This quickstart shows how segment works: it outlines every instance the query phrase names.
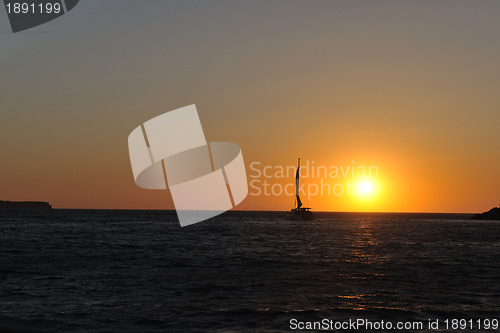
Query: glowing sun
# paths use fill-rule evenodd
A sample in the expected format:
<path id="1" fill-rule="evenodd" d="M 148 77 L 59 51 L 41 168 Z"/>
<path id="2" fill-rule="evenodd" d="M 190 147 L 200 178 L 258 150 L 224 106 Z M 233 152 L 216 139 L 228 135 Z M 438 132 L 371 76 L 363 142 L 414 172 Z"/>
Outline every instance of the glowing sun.
<path id="1" fill-rule="evenodd" d="M 364 194 L 365 195 L 369 194 L 373 192 L 373 187 L 372 183 L 371 183 L 367 181 L 364 181 L 359 184 L 359 190 L 360 194 Z"/>

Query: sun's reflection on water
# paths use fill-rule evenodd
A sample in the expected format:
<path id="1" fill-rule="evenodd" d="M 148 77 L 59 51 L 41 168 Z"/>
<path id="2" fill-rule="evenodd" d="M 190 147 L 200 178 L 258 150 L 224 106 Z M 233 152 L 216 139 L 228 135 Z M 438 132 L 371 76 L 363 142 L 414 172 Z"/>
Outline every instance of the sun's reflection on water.
<path id="1" fill-rule="evenodd" d="M 377 250 L 377 245 L 380 237 L 381 237 L 380 233 L 377 229 L 377 221 L 369 218 L 361 218 L 351 225 L 352 229 L 349 234 L 345 236 L 346 246 L 344 253 L 343 252 L 345 262 L 369 264 L 376 264 L 384 262 L 384 258 L 380 256 Z"/>

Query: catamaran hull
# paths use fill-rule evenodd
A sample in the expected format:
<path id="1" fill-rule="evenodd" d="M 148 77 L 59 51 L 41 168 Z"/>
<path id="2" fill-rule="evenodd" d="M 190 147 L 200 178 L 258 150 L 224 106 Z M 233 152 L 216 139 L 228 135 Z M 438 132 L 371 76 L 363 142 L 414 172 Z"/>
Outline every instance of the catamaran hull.
<path id="1" fill-rule="evenodd" d="M 292 210 L 289 214 L 292 218 L 296 219 L 305 220 L 310 220 L 314 219 L 314 216 L 312 212 L 308 211 L 300 211 Z"/>

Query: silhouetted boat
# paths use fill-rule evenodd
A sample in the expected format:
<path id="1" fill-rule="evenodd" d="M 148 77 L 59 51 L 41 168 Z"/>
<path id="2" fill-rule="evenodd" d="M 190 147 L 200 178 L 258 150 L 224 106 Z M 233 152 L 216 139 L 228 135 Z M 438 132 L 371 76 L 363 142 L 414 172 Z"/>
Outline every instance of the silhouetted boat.
<path id="1" fill-rule="evenodd" d="M 298 160 L 298 165 L 296 173 L 295 181 L 296 189 L 296 195 L 295 199 L 294 206 L 291 210 L 292 213 L 295 217 L 305 219 L 312 219 L 313 215 L 311 211 L 310 212 L 311 207 L 303 207 L 302 204 L 299 194 L 299 189 L 300 167 L 300 157 Z"/>

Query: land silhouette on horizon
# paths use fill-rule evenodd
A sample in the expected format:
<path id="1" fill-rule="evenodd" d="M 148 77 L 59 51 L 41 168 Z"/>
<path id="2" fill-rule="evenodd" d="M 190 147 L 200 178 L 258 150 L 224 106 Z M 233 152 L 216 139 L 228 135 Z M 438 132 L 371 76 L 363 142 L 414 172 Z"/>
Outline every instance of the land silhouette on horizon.
<path id="1" fill-rule="evenodd" d="M 0 210 L 43 210 L 52 209 L 52 208 L 51 204 L 47 202 L 37 201 L 0 201 Z"/>
<path id="2" fill-rule="evenodd" d="M 473 218 L 473 219 L 480 220 L 500 220 L 500 206 L 498 207 L 494 207 L 488 211 L 483 213 L 474 215 Z"/>

